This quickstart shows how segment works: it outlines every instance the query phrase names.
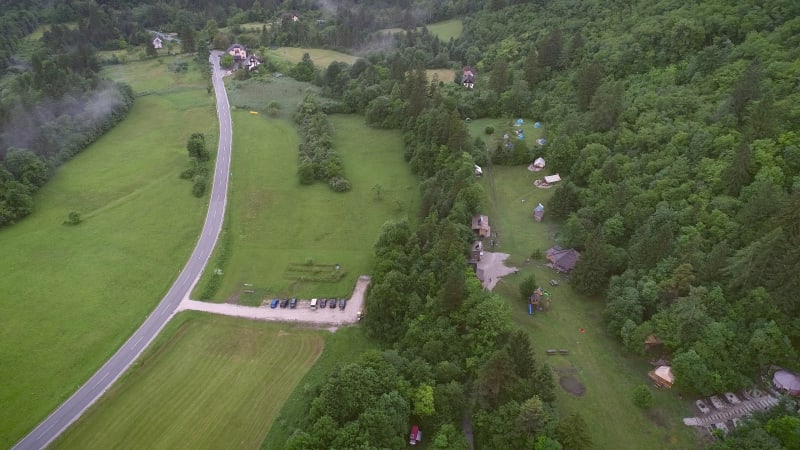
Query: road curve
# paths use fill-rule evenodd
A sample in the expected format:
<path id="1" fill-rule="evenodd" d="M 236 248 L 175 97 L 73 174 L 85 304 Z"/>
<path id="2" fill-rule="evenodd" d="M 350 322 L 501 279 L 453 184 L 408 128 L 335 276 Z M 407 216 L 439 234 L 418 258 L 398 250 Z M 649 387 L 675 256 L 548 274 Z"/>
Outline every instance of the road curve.
<path id="1" fill-rule="evenodd" d="M 175 313 L 181 301 L 188 296 L 202 274 L 218 238 L 223 222 L 226 205 L 232 146 L 232 124 L 229 105 L 219 65 L 219 56 L 222 52 L 211 52 L 209 59 L 212 66 L 212 80 L 216 96 L 217 112 L 219 123 L 219 143 L 215 170 L 207 215 L 200 237 L 190 258 L 177 279 L 156 308 L 136 331 L 104 365 L 83 385 L 42 422 L 12 448 L 22 450 L 45 448 L 76 420 L 123 374 L 154 339 Z"/>

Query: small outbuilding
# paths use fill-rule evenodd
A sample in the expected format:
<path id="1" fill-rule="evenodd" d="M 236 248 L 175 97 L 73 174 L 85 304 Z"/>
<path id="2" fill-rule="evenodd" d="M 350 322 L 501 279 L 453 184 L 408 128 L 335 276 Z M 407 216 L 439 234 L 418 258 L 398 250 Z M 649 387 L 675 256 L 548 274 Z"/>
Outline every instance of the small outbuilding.
<path id="1" fill-rule="evenodd" d="M 475 234 L 479 237 L 489 237 L 491 234 L 491 228 L 490 228 L 488 216 L 482 215 L 473 216 L 472 221 L 471 228 Z"/>
<path id="2" fill-rule="evenodd" d="M 475 262 L 480 261 L 483 254 L 483 243 L 479 240 L 475 240 L 471 248 L 471 261 Z"/>
<path id="3" fill-rule="evenodd" d="M 164 48 L 163 47 L 163 43 L 160 37 L 156 36 L 153 40 L 152 42 L 153 48 L 158 49 Z"/>
<path id="4" fill-rule="evenodd" d="M 420 442 L 422 438 L 422 434 L 417 425 L 413 425 L 409 436 L 409 445 L 413 446 Z"/>
<path id="5" fill-rule="evenodd" d="M 471 66 L 464 66 L 462 70 L 462 85 L 469 89 L 473 89 L 475 81 L 475 72 Z"/>
<path id="6" fill-rule="evenodd" d="M 483 174 L 483 172 L 482 168 L 478 165 L 474 165 L 474 174 L 477 176 L 482 176 Z"/>
<path id="7" fill-rule="evenodd" d="M 534 209 L 534 210 L 533 214 L 534 218 L 537 222 L 541 222 L 543 218 L 544 212 L 544 207 L 540 202 Z"/>

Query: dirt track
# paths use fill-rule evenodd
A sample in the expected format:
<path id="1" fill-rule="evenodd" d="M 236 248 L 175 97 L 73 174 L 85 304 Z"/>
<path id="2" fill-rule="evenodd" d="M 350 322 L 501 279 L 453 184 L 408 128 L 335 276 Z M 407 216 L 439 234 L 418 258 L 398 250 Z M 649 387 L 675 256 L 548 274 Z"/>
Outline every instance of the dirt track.
<path id="1" fill-rule="evenodd" d="M 225 303 L 212 303 L 197 301 L 186 298 L 180 304 L 177 311 L 190 310 L 202 311 L 217 314 L 260 320 L 340 326 L 354 323 L 358 321 L 358 312 L 363 310 L 364 296 L 370 281 L 370 276 L 362 275 L 358 279 L 351 297 L 347 302 L 346 307 L 343 311 L 339 307 L 333 308 L 320 308 L 313 310 L 309 308 L 310 299 L 299 300 L 296 308 L 271 308 L 267 305 L 259 307 L 251 307 Z"/>

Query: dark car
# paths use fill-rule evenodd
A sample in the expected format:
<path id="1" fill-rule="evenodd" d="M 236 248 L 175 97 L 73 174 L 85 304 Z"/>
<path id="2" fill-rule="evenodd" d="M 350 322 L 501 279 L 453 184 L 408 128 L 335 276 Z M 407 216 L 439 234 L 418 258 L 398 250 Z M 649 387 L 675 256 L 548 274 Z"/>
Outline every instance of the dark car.
<path id="1" fill-rule="evenodd" d="M 274 309 L 275 308 L 277 307 L 279 303 L 279 299 L 276 298 L 271 301 L 270 308 Z"/>
<path id="2" fill-rule="evenodd" d="M 289 300 L 287 299 L 282 299 L 280 302 L 280 308 L 286 308 L 288 306 L 289 302 Z"/>
<path id="3" fill-rule="evenodd" d="M 345 299 L 340 299 L 339 302 L 339 308 L 342 310 L 344 310 L 346 306 L 347 300 Z"/>
<path id="4" fill-rule="evenodd" d="M 327 304 L 327 300 L 326 298 L 322 298 L 320 301 L 320 303 L 319 307 L 321 308 L 325 308 Z"/>
<path id="5" fill-rule="evenodd" d="M 333 298 L 329 300 L 329 307 L 332 309 L 336 308 L 337 304 L 337 299 Z"/>
<path id="6" fill-rule="evenodd" d="M 295 309 L 297 305 L 297 300 L 296 298 L 292 298 L 289 302 L 289 306 L 291 309 Z"/>

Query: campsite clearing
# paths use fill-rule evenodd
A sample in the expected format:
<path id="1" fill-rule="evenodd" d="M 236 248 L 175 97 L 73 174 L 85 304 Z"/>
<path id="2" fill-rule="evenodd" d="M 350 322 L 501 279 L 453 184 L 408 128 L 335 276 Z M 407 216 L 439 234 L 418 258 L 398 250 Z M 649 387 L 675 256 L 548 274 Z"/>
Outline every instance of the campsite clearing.
<path id="1" fill-rule="evenodd" d="M 647 373 L 651 368 L 641 359 L 627 356 L 618 340 L 606 332 L 603 320 L 603 302 L 599 299 L 586 299 L 573 292 L 566 276 L 557 274 L 545 266 L 545 259 L 529 259 L 534 250 L 545 250 L 554 244 L 555 226 L 550 221 L 535 222 L 531 210 L 540 202 L 546 205 L 554 190 L 538 190 L 531 183 L 538 175 L 521 166 L 494 166 L 493 171 L 482 179 L 492 198 L 491 216 L 493 229 L 498 232 L 499 250 L 512 255 L 507 264 L 520 267 L 520 274 L 505 278 L 494 289 L 511 304 L 514 322 L 529 333 L 538 359 L 551 365 L 555 369 L 554 378 L 558 386 L 556 406 L 563 413 L 579 411 L 588 424 L 595 448 L 693 448 L 697 445 L 695 432 L 682 424 L 681 419 L 691 413 L 692 405 L 663 390 L 654 390 L 656 405 L 650 412 L 643 412 L 632 404 L 631 393 L 635 386 L 648 382 Z M 519 299 L 519 283 L 532 272 L 542 287 L 554 278 L 559 284 L 558 290 L 552 290 L 551 308 L 529 317 L 527 304 Z M 546 357 L 545 349 L 568 349 L 568 354 L 555 357 Z"/>

